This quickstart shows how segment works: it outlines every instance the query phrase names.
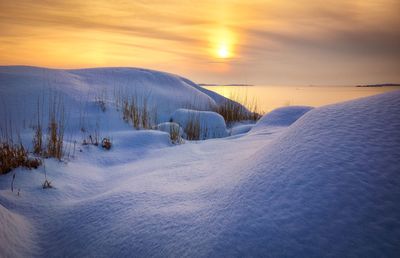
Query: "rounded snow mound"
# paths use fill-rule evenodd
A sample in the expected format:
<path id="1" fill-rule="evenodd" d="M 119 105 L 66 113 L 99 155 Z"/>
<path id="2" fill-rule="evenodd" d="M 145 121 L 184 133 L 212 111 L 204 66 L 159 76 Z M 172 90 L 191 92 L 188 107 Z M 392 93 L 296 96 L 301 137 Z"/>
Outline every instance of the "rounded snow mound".
<path id="1" fill-rule="evenodd" d="M 284 107 L 276 109 L 265 115 L 259 120 L 253 130 L 257 130 L 266 126 L 288 126 L 292 124 L 302 116 L 309 111 L 313 109 L 313 107 L 305 106 L 290 106 L 288 107 Z"/>
<path id="2" fill-rule="evenodd" d="M 223 117 L 217 113 L 209 111 L 201 111 L 186 109 L 178 109 L 173 113 L 171 117 L 171 121 L 179 124 L 184 130 L 187 135 L 189 130 L 195 131 L 199 129 L 199 139 L 219 138 L 228 136 L 228 132 L 226 126 L 225 121 Z"/>
<path id="3" fill-rule="evenodd" d="M 273 141 L 266 145 L 250 160 L 238 172 L 246 177 L 229 198 L 229 208 L 224 208 L 218 216 L 222 223 L 228 216 L 231 220 L 215 245 L 228 256 L 282 256 L 313 257 L 329 256 L 334 257 L 396 257 L 400 252 L 399 240 L 400 234 L 400 91 L 362 99 L 314 109 L 306 114 Z"/>
<path id="4" fill-rule="evenodd" d="M 168 133 L 175 132 L 179 132 L 179 134 L 182 138 L 184 136 L 184 132 L 183 130 L 178 123 L 170 122 L 163 122 L 165 123 L 161 123 L 156 126 L 156 129 L 160 131 Z"/>

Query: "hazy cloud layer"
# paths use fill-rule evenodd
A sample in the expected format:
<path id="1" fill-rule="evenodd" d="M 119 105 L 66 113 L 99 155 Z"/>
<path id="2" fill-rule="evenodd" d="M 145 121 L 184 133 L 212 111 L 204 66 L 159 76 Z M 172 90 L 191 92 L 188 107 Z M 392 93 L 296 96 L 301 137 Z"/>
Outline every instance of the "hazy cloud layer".
<path id="1" fill-rule="evenodd" d="M 181 0 L 167 1 L 62 1 L 30 0 L 8 1 L 0 0 L 0 65 L 18 64 L 56 67 L 141 66 L 185 75 L 199 82 L 232 82 L 286 84 L 341 84 L 400 81 L 400 15 L 400 0 L 330 0 L 274 1 L 270 0 L 240 1 L 185 1 Z M 219 44 L 227 45 L 231 54 L 229 59 L 217 58 Z"/>

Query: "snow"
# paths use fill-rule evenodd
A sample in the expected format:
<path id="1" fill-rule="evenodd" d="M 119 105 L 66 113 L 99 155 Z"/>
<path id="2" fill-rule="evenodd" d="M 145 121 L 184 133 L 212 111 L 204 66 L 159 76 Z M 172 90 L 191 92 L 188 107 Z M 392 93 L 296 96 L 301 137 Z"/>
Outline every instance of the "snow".
<path id="1" fill-rule="evenodd" d="M 261 118 L 257 123 L 254 129 L 252 130 L 258 130 L 258 128 L 264 128 L 264 130 L 266 126 L 288 126 L 292 124 L 298 119 L 306 113 L 312 109 L 312 107 L 304 106 L 287 106 L 289 107 L 284 107 L 276 109 Z"/>
<path id="2" fill-rule="evenodd" d="M 250 131 L 255 125 L 256 124 L 238 124 L 240 125 L 233 126 L 231 129 L 231 134 L 232 136 L 237 135 L 244 134 Z"/>
<path id="3" fill-rule="evenodd" d="M 173 113 L 171 117 L 171 121 L 178 123 L 182 128 L 186 128 L 191 123 L 199 123 L 200 129 L 200 138 L 202 139 L 219 138 L 228 136 L 228 132 L 226 126 L 225 121 L 223 117 L 217 113 L 209 111 L 201 111 L 186 109 L 178 109 Z"/>
<path id="4" fill-rule="evenodd" d="M 360 257 L 373 256 L 396 257 L 400 251 L 398 240 L 400 236 L 400 207 L 397 203 L 400 199 L 400 92 L 387 94 L 314 109 L 306 114 L 268 145 L 259 150 L 247 163 L 249 172 L 244 183 L 232 193 L 228 200 L 229 205 L 219 216 L 230 216 L 231 220 L 215 244 L 228 255 L 240 256 L 245 255 L 255 256 L 267 253 L 272 256 L 331 256 L 335 257 L 352 256 Z"/>
<path id="5" fill-rule="evenodd" d="M 20 168 L 0 177 L 0 256 L 8 257 L 77 256 L 115 257 L 138 256 L 142 257 L 155 256 L 225 257 L 238 256 L 337 257 L 346 256 L 369 257 L 396 257 L 400 251 L 398 243 L 400 236 L 400 162 L 400 91 L 357 100 L 316 108 L 287 107 L 267 114 L 247 134 L 245 129 L 238 128 L 234 136 L 203 141 L 187 141 L 179 146 L 171 144 L 168 132 L 144 130 L 137 131 L 120 121 L 121 117 L 111 108 L 104 113 L 95 106 L 87 109 L 92 118 L 100 117 L 102 124 L 102 134 L 110 136 L 114 145 L 109 152 L 94 146 L 77 146 L 76 157 L 66 162 L 59 162 L 52 159 L 45 160 L 47 176 L 55 188 L 46 190 L 40 189 L 44 178 L 44 167 L 31 171 Z M 32 87 L 37 87 L 47 73 L 63 85 L 62 90 L 73 99 L 103 82 L 145 82 L 155 90 L 161 87 L 157 80 L 176 90 L 182 90 L 182 95 L 194 93 L 206 102 L 218 103 L 218 97 L 208 95 L 180 77 L 146 70 L 125 68 L 77 70 L 47 70 L 35 68 L 1 67 L 0 72 L 0 91 L 8 94 L 9 112 L 16 99 L 26 99 L 26 108 L 20 108 L 20 116 L 28 116 L 35 108 L 29 107 L 30 96 L 13 91 L 30 91 L 24 82 L 35 82 Z M 172 107 L 164 113 L 166 122 L 180 105 L 169 97 L 171 90 L 160 91 L 157 96 L 159 105 Z M 201 113 L 207 123 L 222 125 L 214 112 Z M 16 174 L 15 188 L 20 189 L 20 196 L 9 190 L 13 173 Z M 69 108 L 73 103 L 90 107 L 90 101 L 66 101 Z M 182 110 L 175 115 L 180 119 L 192 111 Z M 69 123 L 75 127 L 78 120 L 71 119 L 75 114 L 71 113 Z"/>
<path id="6" fill-rule="evenodd" d="M 167 122 L 170 116 L 176 109 L 190 106 L 200 110 L 212 110 L 219 103 L 226 101 L 224 97 L 202 88 L 189 80 L 176 75 L 151 70 L 136 68 L 97 68 L 73 70 L 67 70 L 20 66 L 0 66 L 0 107 L 1 105 L 0 116 L 4 118 L 13 117 L 14 123 L 22 123 L 26 126 L 34 123 L 37 111 L 37 102 L 41 101 L 44 111 L 48 109 L 50 99 L 56 97 L 62 100 L 64 106 L 67 107 L 68 131 L 76 130 L 73 126 L 78 126 L 81 122 L 83 114 L 92 128 L 96 122 L 102 128 L 106 128 L 112 130 L 124 128 L 124 124 L 120 118 L 120 114 L 105 114 L 98 112 L 99 108 L 95 103 L 96 97 L 102 96 L 106 104 L 106 112 L 113 113 L 113 106 L 116 96 L 129 98 L 136 96 L 141 104 L 145 98 L 151 110 L 156 109 L 158 122 Z M 44 117 L 45 122 L 48 117 Z"/>
<path id="7" fill-rule="evenodd" d="M 179 132 L 179 134 L 182 138 L 184 136 L 184 132 L 180 125 L 174 122 L 165 122 L 157 125 L 156 128 L 157 130 L 169 133 L 172 131 Z"/>
<path id="8" fill-rule="evenodd" d="M 33 240 L 34 234 L 32 225 L 24 218 L 21 216 L 12 212 L 5 208 L 0 203 L 0 223 L 1 227 L 0 234 L 0 253 L 1 257 L 17 257 L 22 255 L 25 256 L 29 256 L 34 254 L 35 248 L 34 242 Z"/>

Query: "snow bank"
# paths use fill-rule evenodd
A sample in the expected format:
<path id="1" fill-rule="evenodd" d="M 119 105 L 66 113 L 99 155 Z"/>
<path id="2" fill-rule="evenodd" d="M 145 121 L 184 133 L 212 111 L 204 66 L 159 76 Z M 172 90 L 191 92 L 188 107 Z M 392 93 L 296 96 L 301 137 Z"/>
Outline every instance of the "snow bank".
<path id="1" fill-rule="evenodd" d="M 305 106 L 291 106 L 287 107 L 284 107 L 276 109 L 265 115 L 258 121 L 256 125 L 252 131 L 256 131 L 267 126 L 289 126 L 310 110 L 314 108 L 306 106 Z"/>
<path id="2" fill-rule="evenodd" d="M 208 111 L 198 111 L 186 109 L 178 109 L 172 114 L 171 119 L 172 121 L 177 123 L 185 130 L 190 123 L 198 123 L 200 127 L 200 138 L 203 139 L 217 138 L 224 137 L 228 136 L 228 130 L 227 132 L 225 121 L 223 117 L 217 113 Z"/>
<path id="3" fill-rule="evenodd" d="M 226 256 L 262 256 L 266 254 L 272 256 L 329 257 L 362 257 L 373 256 L 396 257 L 400 251 L 398 241 L 400 237 L 400 118 L 400 91 L 319 108 L 310 111 L 269 144 L 265 145 L 247 164 L 247 169 L 239 173 L 246 173 L 247 178 L 232 194 L 228 202 L 229 208 L 221 209 L 217 217 L 221 224 L 228 216 L 231 222 L 224 224 L 223 232 L 214 246 Z"/>

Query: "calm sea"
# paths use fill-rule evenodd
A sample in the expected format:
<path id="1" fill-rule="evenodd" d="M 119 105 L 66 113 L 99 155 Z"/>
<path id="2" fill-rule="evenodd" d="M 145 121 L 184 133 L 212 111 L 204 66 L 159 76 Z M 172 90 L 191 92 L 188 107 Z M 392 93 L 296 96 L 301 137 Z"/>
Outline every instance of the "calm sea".
<path id="1" fill-rule="evenodd" d="M 301 105 L 313 106 L 316 107 L 339 102 L 373 95 L 396 90 L 400 90 L 400 86 L 376 87 L 335 86 L 263 86 L 258 85 L 254 86 L 204 86 L 204 88 L 214 91 L 224 96 L 238 101 L 244 104 L 251 104 L 256 101 L 259 111 L 268 112 L 276 108 L 284 106 Z"/>

